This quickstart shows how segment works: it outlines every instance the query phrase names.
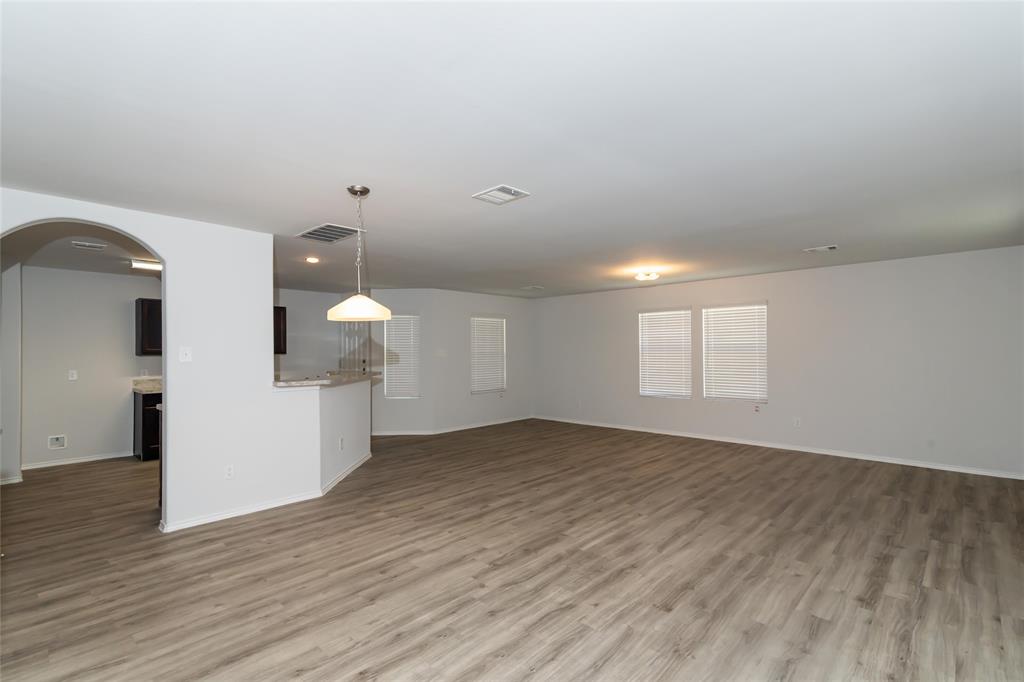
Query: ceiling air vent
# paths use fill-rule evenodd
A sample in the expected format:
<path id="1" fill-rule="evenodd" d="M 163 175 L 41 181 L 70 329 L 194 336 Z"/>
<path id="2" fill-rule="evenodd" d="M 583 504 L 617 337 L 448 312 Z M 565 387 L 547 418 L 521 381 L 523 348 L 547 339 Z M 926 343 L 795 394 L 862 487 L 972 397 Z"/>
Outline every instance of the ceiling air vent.
<path id="1" fill-rule="evenodd" d="M 822 246 L 807 248 L 801 250 L 806 253 L 823 253 L 830 252 L 838 250 L 838 245 L 825 245 L 827 246 Z"/>
<path id="2" fill-rule="evenodd" d="M 506 185 L 501 185 L 476 193 L 472 197 L 491 204 L 501 205 L 530 196 L 529 192 Z"/>
<path id="3" fill-rule="evenodd" d="M 101 251 L 105 249 L 107 245 L 103 243 L 97 243 L 78 240 L 73 240 L 71 243 L 73 247 L 84 250 L 93 251 Z"/>
<path id="4" fill-rule="evenodd" d="M 345 226 L 327 223 L 316 227 L 297 235 L 300 238 L 306 239 L 322 243 L 334 243 L 356 234 L 359 229 Z"/>

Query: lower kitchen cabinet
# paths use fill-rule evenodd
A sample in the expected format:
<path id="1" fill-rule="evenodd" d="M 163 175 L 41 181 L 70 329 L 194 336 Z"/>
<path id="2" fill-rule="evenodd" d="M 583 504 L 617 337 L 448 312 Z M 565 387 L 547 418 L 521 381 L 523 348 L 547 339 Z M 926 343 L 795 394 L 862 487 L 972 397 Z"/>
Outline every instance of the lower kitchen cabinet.
<path id="1" fill-rule="evenodd" d="M 134 456 L 142 461 L 160 459 L 161 443 L 161 416 L 157 407 L 162 401 L 162 393 L 142 393 L 134 392 L 134 429 L 133 450 Z"/>

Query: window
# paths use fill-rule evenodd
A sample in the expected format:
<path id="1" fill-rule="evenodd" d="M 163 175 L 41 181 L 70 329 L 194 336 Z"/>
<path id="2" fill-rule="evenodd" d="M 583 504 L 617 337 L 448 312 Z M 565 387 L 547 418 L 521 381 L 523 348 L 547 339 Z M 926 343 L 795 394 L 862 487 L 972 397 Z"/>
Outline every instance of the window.
<path id="1" fill-rule="evenodd" d="M 386 398 L 419 398 L 419 335 L 420 317 L 413 315 L 393 315 L 391 319 L 384 322 L 385 337 L 384 392 Z"/>
<path id="2" fill-rule="evenodd" d="M 704 397 L 709 398 L 735 399 L 767 402 L 767 306 L 763 304 L 739 306 L 707 308 L 703 310 Z"/>
<path id="3" fill-rule="evenodd" d="M 480 393 L 506 390 L 506 368 L 505 319 L 495 318 L 471 317 L 471 393 Z"/>
<path id="4" fill-rule="evenodd" d="M 691 310 L 684 310 L 644 313 L 639 313 L 639 367 L 640 395 L 647 396 L 690 398 L 692 393 Z"/>

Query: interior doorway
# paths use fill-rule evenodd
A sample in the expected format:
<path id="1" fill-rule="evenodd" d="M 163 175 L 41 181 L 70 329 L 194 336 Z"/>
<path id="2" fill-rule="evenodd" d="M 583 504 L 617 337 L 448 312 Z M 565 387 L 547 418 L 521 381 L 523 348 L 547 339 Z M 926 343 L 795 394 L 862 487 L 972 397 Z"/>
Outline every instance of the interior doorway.
<path id="1" fill-rule="evenodd" d="M 131 477 L 146 487 L 146 505 L 136 510 L 156 527 L 163 516 L 166 453 L 163 423 L 168 399 L 163 387 L 164 368 L 163 261 L 157 253 L 127 233 L 108 226 L 72 220 L 53 220 L 21 226 L 0 238 L 0 437 L 0 460 L 3 483 L 17 485 L 27 479 L 89 471 L 92 482 L 130 472 Z"/>

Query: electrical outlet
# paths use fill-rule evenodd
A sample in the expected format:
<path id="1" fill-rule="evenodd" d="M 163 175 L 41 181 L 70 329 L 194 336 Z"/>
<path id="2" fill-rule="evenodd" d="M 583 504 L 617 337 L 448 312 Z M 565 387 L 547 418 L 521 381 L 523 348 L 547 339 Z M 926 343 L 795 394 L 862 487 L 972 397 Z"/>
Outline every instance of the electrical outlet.
<path id="1" fill-rule="evenodd" d="M 68 369 L 68 381 L 76 381 L 78 378 L 78 374 L 77 370 L 72 369 Z"/>
<path id="2" fill-rule="evenodd" d="M 66 449 L 66 435 L 54 435 L 48 437 L 47 445 L 48 449 Z"/>
<path id="3" fill-rule="evenodd" d="M 793 420 L 793 427 L 798 428 L 800 428 L 802 423 L 801 421 L 801 417 L 794 417 Z"/>
<path id="4" fill-rule="evenodd" d="M 193 358 L 192 347 L 181 346 L 179 349 L 179 361 L 183 363 L 188 362 L 192 362 Z"/>
<path id="5" fill-rule="evenodd" d="M 344 448 L 344 437 L 339 437 L 338 442 L 338 447 L 339 451 L 343 450 Z"/>
<path id="6" fill-rule="evenodd" d="M 234 469 L 233 465 L 226 465 L 224 469 L 224 476 L 226 480 L 233 479 L 234 475 Z"/>
<path id="7" fill-rule="evenodd" d="M 753 408 L 753 411 L 756 413 L 760 413 L 761 409 L 759 408 L 762 407 L 758 404 L 755 404 Z"/>

